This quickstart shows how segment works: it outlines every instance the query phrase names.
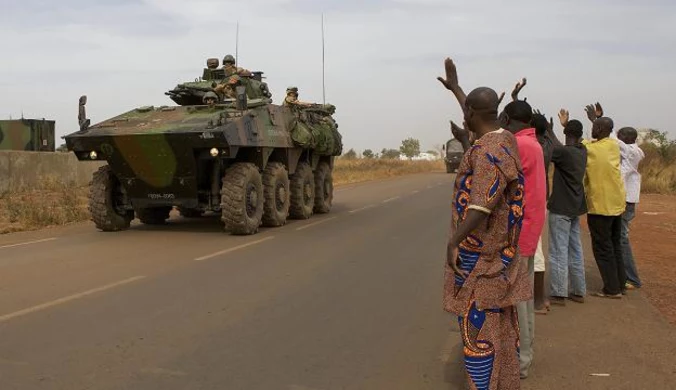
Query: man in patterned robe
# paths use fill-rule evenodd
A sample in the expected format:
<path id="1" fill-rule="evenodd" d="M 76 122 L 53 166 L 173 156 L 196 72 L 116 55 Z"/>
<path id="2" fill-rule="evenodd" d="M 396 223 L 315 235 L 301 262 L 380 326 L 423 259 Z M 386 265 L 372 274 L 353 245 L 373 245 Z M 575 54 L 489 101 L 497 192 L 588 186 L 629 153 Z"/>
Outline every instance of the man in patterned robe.
<path id="1" fill-rule="evenodd" d="M 458 84 L 456 67 L 451 60 L 446 59 L 446 79 L 438 79 L 455 94 L 463 109 L 466 127 L 472 132 L 476 141 L 470 146 L 468 132 L 453 124 L 453 133 L 467 149 L 458 171 L 453 197 L 452 220 L 448 242 L 443 305 L 446 311 L 457 314 L 464 347 L 464 359 L 469 387 L 474 390 L 511 390 L 520 388 L 519 345 L 519 330 L 516 304 L 532 298 L 532 285 L 529 281 L 524 263 L 519 261 L 518 242 L 523 214 L 523 175 L 515 137 L 509 132 L 501 128 L 497 117 L 500 98 L 493 89 L 482 87 L 474 90 L 466 97 Z"/>

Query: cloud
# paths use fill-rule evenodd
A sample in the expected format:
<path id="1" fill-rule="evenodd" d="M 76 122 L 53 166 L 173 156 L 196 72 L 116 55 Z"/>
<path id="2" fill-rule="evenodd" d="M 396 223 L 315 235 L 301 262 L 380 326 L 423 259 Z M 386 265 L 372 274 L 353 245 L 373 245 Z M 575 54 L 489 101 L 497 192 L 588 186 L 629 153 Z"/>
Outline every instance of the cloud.
<path id="1" fill-rule="evenodd" d="M 581 119 L 584 105 L 599 99 L 618 124 L 671 129 L 669 90 L 676 86 L 672 69 L 676 63 L 676 3 L 669 1 L 552 0 L 547 2 L 528 0 L 516 3 L 496 1 L 459 3 L 442 0 L 373 0 L 355 1 L 266 0 L 234 1 L 200 0 L 91 1 L 77 0 L 49 1 L 27 0 L 5 5 L 0 20 L 0 49 L 4 54 L 0 67 L 2 116 L 30 115 L 56 119 L 59 136 L 77 129 L 77 98 L 83 93 L 89 95 L 88 114 L 96 122 L 140 105 L 172 103 L 163 93 L 180 82 L 200 76 L 206 58 L 235 54 L 235 24 L 240 23 L 239 58 L 241 66 L 264 71 L 277 103 L 288 85 L 298 85 L 303 100 L 322 101 L 321 14 L 325 14 L 326 44 L 326 96 L 337 108 L 337 116 L 347 149 L 397 147 L 402 139 L 412 136 L 420 139 L 426 149 L 449 138 L 448 120 L 461 116 L 456 103 L 435 78 L 443 73 L 443 58 L 452 55 L 458 64 L 462 84 L 467 90 L 483 84 L 507 93 L 520 77 L 529 77 L 529 84 L 524 93 L 535 106 L 551 114 L 565 106 Z"/>

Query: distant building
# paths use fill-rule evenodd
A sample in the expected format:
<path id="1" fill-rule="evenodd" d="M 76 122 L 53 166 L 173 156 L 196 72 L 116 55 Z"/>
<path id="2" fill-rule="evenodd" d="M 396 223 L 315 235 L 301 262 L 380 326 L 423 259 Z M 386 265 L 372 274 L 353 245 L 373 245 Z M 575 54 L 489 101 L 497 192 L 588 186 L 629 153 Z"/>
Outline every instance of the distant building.
<path id="1" fill-rule="evenodd" d="M 12 120 L 0 120 L 0 150 L 50 151 L 55 152 L 55 121 L 42 119 L 26 119 L 25 118 Z"/>

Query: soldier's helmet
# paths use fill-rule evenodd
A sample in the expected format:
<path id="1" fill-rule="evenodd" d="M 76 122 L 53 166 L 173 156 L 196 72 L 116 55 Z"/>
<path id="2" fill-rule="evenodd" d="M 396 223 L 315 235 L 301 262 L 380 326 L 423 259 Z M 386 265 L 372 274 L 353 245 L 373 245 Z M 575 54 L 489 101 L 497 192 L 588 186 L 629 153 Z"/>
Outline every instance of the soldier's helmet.
<path id="1" fill-rule="evenodd" d="M 214 92 L 210 91 L 205 93 L 202 99 L 203 104 L 207 104 L 208 100 L 211 99 L 215 102 L 218 102 L 219 99 L 217 94 Z"/>
<path id="2" fill-rule="evenodd" d="M 235 64 L 236 61 L 235 60 L 234 56 L 230 55 L 226 55 L 223 59 L 223 65 L 227 64 L 228 63 Z"/>
<path id="3" fill-rule="evenodd" d="M 286 94 L 289 95 L 289 94 L 293 94 L 297 96 L 298 96 L 298 88 L 296 87 L 288 87 L 286 90 Z"/>
<path id="4" fill-rule="evenodd" d="M 207 64 L 207 68 L 211 69 L 215 69 L 218 67 L 219 63 L 217 58 L 208 58 L 206 64 Z"/>

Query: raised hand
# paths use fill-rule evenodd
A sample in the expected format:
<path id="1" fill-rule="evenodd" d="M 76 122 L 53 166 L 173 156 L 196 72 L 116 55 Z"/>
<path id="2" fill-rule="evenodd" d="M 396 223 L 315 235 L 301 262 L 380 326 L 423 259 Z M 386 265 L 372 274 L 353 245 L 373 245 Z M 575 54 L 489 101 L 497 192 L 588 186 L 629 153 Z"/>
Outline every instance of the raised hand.
<path id="1" fill-rule="evenodd" d="M 514 101 L 518 100 L 518 95 L 522 89 L 526 86 L 527 82 L 527 78 L 522 78 L 522 80 L 516 84 L 511 94 L 512 100 Z"/>
<path id="2" fill-rule="evenodd" d="M 569 121 L 569 112 L 566 110 L 562 108 L 559 113 L 558 115 L 560 123 L 564 128 L 566 127 Z"/>
<path id="3" fill-rule="evenodd" d="M 585 111 L 589 120 L 593 123 L 597 118 L 596 113 L 596 109 L 593 104 L 592 104 L 585 106 Z"/>
<path id="4" fill-rule="evenodd" d="M 600 103 L 598 101 L 595 105 L 595 112 L 596 118 L 598 118 L 603 117 L 604 113 L 603 109 Z"/>
<path id="5" fill-rule="evenodd" d="M 441 77 L 437 77 L 437 81 L 438 79 L 446 89 L 453 91 L 457 89 L 459 85 L 458 80 L 457 70 L 453 60 L 447 57 L 444 62 L 445 72 L 445 78 Z"/>

